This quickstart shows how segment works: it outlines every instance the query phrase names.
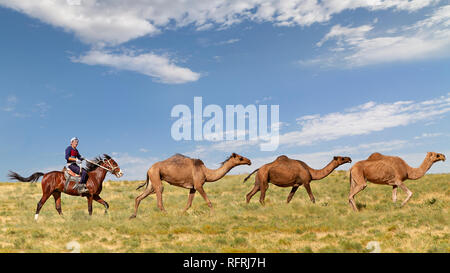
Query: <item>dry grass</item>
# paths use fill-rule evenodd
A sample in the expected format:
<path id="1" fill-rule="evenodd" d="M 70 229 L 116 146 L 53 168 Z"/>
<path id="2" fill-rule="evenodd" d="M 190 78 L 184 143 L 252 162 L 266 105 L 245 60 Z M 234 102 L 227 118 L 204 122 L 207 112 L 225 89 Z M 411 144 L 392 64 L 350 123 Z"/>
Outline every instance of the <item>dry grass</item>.
<path id="1" fill-rule="evenodd" d="M 367 252 L 366 246 L 369 241 L 379 241 L 382 252 L 450 252 L 449 213 L 450 192 L 448 185 L 450 174 L 427 175 L 419 180 L 405 182 L 414 194 L 409 203 L 403 208 L 398 207 L 405 194 L 399 190 L 399 200 L 396 205 L 391 202 L 391 187 L 371 184 L 356 197 L 361 212 L 354 214 L 347 202 L 349 183 L 345 172 L 335 172 L 324 180 L 311 183 L 316 199 L 316 204 L 311 203 L 305 190 L 299 189 L 289 205 L 285 202 L 290 189 L 270 186 L 266 196 L 266 207 L 259 205 L 259 194 L 255 195 L 249 204 L 245 204 L 245 195 L 252 187 L 252 182 L 242 183 L 244 176 L 227 176 L 218 182 L 205 185 L 205 190 L 213 203 L 215 210 L 211 214 L 200 194 L 195 195 L 193 205 L 187 214 L 182 214 L 188 195 L 188 190 L 166 185 L 163 197 L 167 213 L 161 213 L 156 207 L 155 194 L 142 201 L 137 219 L 127 220 L 133 211 L 134 199 L 140 192 L 134 190 L 141 181 L 105 182 L 102 197 L 111 205 L 108 216 L 104 214 L 102 205 L 95 203 L 93 217 L 88 216 L 86 199 L 62 195 L 63 218 L 57 214 L 52 197 L 44 206 L 38 222 L 34 221 L 34 211 L 41 194 L 41 185 L 24 183 L 0 183 L 0 252 L 69 252 L 65 245 L 71 241 L 77 241 L 81 247 L 81 252 Z"/>

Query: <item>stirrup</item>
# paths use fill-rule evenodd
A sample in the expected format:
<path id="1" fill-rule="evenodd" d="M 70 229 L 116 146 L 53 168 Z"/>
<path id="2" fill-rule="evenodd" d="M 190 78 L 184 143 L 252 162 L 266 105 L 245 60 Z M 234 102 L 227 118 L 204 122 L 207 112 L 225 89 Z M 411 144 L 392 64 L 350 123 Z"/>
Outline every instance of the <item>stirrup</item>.
<path id="1" fill-rule="evenodd" d="M 86 184 L 82 183 L 77 183 L 74 188 L 77 190 L 78 194 L 89 193 L 89 189 L 87 188 Z"/>

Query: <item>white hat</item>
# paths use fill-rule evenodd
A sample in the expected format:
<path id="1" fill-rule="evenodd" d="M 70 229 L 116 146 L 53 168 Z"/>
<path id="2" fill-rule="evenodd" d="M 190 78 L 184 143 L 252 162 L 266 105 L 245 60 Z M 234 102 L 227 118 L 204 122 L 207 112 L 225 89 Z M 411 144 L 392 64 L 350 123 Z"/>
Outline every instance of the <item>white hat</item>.
<path id="1" fill-rule="evenodd" d="M 73 137 L 70 141 L 71 143 L 76 140 L 77 141 L 79 141 L 77 137 Z"/>

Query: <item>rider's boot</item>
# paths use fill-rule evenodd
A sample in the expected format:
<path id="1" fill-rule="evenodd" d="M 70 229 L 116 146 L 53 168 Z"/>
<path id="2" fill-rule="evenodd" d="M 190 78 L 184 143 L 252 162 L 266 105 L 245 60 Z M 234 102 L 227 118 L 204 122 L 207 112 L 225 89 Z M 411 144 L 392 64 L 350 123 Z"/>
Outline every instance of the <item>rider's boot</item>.
<path id="1" fill-rule="evenodd" d="M 77 188 L 78 194 L 80 194 L 80 195 L 85 193 L 89 193 L 89 190 L 87 188 L 85 183 L 78 183 Z"/>

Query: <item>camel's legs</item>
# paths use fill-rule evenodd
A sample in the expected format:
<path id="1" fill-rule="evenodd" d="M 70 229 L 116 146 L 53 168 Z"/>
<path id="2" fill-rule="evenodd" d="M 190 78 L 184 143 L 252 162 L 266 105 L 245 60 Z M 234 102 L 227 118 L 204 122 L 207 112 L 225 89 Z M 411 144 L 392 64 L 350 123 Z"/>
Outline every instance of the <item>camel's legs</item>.
<path id="1" fill-rule="evenodd" d="M 261 192 L 260 197 L 260 201 L 261 205 L 265 206 L 265 195 L 267 190 L 269 186 L 267 181 L 262 181 L 260 184 L 260 190 Z"/>
<path id="2" fill-rule="evenodd" d="M 401 206 L 403 206 L 408 202 L 411 197 L 413 193 L 412 193 L 401 181 L 399 185 L 402 190 L 404 190 L 407 194 L 407 195 L 406 199 L 402 202 Z"/>
<path id="3" fill-rule="evenodd" d="M 397 191 L 398 187 L 399 186 L 395 185 L 393 187 L 392 195 L 392 199 L 395 204 L 397 200 Z"/>
<path id="4" fill-rule="evenodd" d="M 246 202 L 249 203 L 251 198 L 260 190 L 260 188 L 259 184 L 255 183 L 254 187 L 253 188 L 246 196 Z"/>
<path id="5" fill-rule="evenodd" d="M 195 189 L 190 189 L 188 200 L 187 204 L 184 210 L 185 213 L 190 207 L 191 207 L 193 199 L 195 195 L 196 191 Z"/>
<path id="6" fill-rule="evenodd" d="M 361 191 L 368 185 L 365 184 L 357 184 L 350 193 L 349 197 L 349 201 L 354 211 L 358 211 L 358 209 L 355 203 L 354 196 Z"/>
<path id="7" fill-rule="evenodd" d="M 42 207 L 50 196 L 52 194 L 44 193 L 43 194 L 43 195 L 37 205 L 37 207 L 35 215 L 35 220 L 37 220 L 39 215 L 39 213 Z"/>
<path id="8" fill-rule="evenodd" d="M 55 200 L 55 207 L 59 214 L 60 215 L 62 215 L 61 202 L 61 192 L 57 191 L 53 193 L 53 196 Z"/>
<path id="9" fill-rule="evenodd" d="M 165 209 L 163 205 L 162 192 L 163 194 L 163 188 L 162 184 L 155 187 L 155 188 L 157 199 L 157 205 L 158 207 L 161 211 L 165 211 Z"/>
<path id="10" fill-rule="evenodd" d="M 159 171 L 151 171 L 148 173 L 152 188 L 153 188 L 156 193 L 157 199 L 157 204 L 158 208 L 162 211 L 165 211 L 163 204 L 162 194 L 164 189 L 162 182 L 160 178 L 160 174 Z"/>
<path id="11" fill-rule="evenodd" d="M 315 199 L 314 197 L 309 183 L 305 183 L 304 186 L 309 196 L 312 203 L 315 203 Z"/>
<path id="12" fill-rule="evenodd" d="M 290 202 L 298 188 L 300 187 L 298 186 L 293 186 L 289 195 L 288 194 L 287 203 L 288 203 Z"/>
<path id="13" fill-rule="evenodd" d="M 208 207 L 212 210 L 213 209 L 211 201 L 209 200 L 207 196 L 205 190 L 204 192 L 203 186 L 200 186 L 195 189 L 201 194 L 201 195 L 207 203 Z"/>
<path id="14" fill-rule="evenodd" d="M 93 197 L 95 201 L 99 202 L 100 204 L 104 205 L 105 209 L 105 213 L 106 215 L 109 208 L 109 204 L 105 201 L 98 195 L 94 195 L 94 197 Z"/>
<path id="15" fill-rule="evenodd" d="M 358 209 L 355 203 L 354 196 L 361 191 L 367 186 L 366 182 L 363 176 L 356 173 L 357 172 L 353 173 L 351 170 L 350 179 L 350 187 L 349 202 L 352 207 L 354 211 L 358 211 Z"/>
<path id="16" fill-rule="evenodd" d="M 130 218 L 135 218 L 137 214 L 138 208 L 141 201 L 149 195 L 155 193 L 153 186 L 149 187 L 151 188 L 146 188 L 140 195 L 136 197 L 135 202 L 135 210 L 134 214 L 131 215 Z"/>

